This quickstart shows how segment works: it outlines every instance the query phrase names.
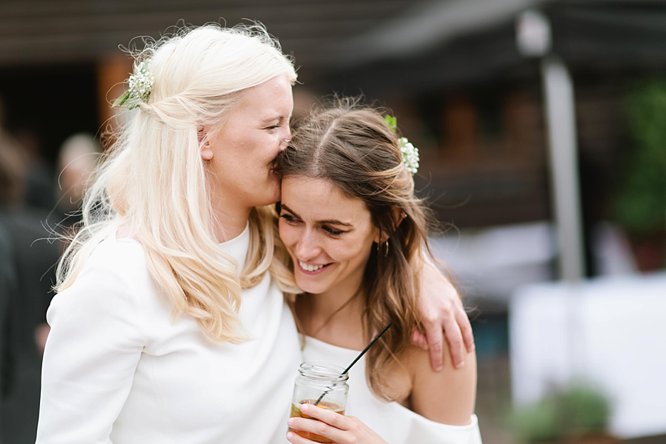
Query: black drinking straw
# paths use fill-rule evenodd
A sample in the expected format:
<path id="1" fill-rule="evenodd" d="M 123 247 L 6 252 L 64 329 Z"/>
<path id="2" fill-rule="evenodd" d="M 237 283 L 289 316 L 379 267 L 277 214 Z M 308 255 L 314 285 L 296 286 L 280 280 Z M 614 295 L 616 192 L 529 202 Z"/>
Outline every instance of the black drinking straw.
<path id="1" fill-rule="evenodd" d="M 382 335 L 384 335 L 388 329 L 392 326 L 392 322 L 389 322 L 383 329 L 380 333 L 375 336 L 375 337 L 359 354 L 348 366 L 340 375 L 341 376 L 348 373 L 348 372 L 357 361 L 378 341 Z M 332 388 L 329 388 L 323 392 L 319 397 L 314 404 L 316 406 L 320 403 L 323 398 Z"/>

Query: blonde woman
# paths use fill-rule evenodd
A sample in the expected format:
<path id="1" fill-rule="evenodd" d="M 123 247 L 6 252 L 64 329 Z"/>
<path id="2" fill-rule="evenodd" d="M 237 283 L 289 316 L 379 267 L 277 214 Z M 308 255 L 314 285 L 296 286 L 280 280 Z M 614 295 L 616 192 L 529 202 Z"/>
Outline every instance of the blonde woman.
<path id="1" fill-rule="evenodd" d="M 432 443 L 481 444 L 475 411 L 476 371 L 474 352 L 467 354 L 464 368 L 456 368 L 448 361 L 443 372 L 432 371 L 427 353 L 410 343 L 411 332 L 419 325 L 418 284 L 424 258 L 429 257 L 427 211 L 415 196 L 412 175 L 418 167 L 418 152 L 405 138 L 399 138 L 376 110 L 354 106 L 350 99 L 312 114 L 300 124 L 288 148 L 279 156 L 278 167 L 282 180 L 279 227 L 280 236 L 289 253 L 296 283 L 303 292 L 295 297 L 294 310 L 304 342 L 304 361 L 345 368 L 377 333 L 390 323 L 387 332 L 350 371 L 350 391 L 345 416 L 306 404 L 301 407 L 305 415 L 321 421 L 299 417 L 290 418 L 289 442 L 296 444 L 310 444 L 314 441 L 304 438 L 314 434 L 339 444 L 356 443 L 427 444 Z"/>
<path id="2" fill-rule="evenodd" d="M 266 206 L 278 200 L 280 189 L 273 162 L 290 138 L 289 123 L 293 107 L 292 86 L 297 77 L 292 63 L 261 26 L 225 28 L 213 24 L 181 31 L 163 39 L 138 54 L 127 92 L 117 102 L 134 110 L 107 159 L 101 165 L 83 205 L 83 225 L 59 265 L 58 291 L 46 316 L 52 329 L 45 350 L 37 443 L 283 443 L 293 374 L 301 359 L 293 317 L 283 300 L 282 291 L 293 291 L 292 276 L 276 255 L 273 216 Z M 442 322 L 451 336 L 471 338 L 455 292 L 423 298 L 425 306 L 439 300 L 439 308 L 427 310 L 426 317 L 437 318 L 429 327 L 440 332 Z M 430 271 L 423 275 L 432 286 L 441 281 Z"/>

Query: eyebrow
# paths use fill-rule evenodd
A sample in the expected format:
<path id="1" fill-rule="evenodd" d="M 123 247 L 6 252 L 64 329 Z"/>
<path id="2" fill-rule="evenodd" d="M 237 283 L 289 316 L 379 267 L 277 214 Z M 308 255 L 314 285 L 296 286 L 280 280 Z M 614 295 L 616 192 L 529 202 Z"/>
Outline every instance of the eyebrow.
<path id="1" fill-rule="evenodd" d="M 320 224 L 329 224 L 340 225 L 346 227 L 353 228 L 353 225 L 348 223 L 343 222 L 335 219 L 330 219 L 326 220 L 316 221 Z M 281 207 L 282 209 L 286 210 L 296 216 L 302 219 L 300 215 L 296 212 L 283 203 L 282 202 Z"/>

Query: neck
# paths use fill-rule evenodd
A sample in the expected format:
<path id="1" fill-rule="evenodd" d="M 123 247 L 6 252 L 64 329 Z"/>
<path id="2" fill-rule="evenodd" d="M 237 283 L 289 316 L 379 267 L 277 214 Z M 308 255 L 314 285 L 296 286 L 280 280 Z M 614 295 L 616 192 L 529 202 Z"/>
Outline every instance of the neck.
<path id="1" fill-rule="evenodd" d="M 234 238 L 241 234 L 248 222 L 251 208 L 237 207 L 213 196 L 213 201 L 218 203 L 213 205 L 213 214 L 214 218 L 213 227 L 214 234 L 218 242 L 224 242 Z"/>
<path id="2" fill-rule="evenodd" d="M 230 220 L 228 216 L 225 216 L 224 222 L 216 223 L 214 225 L 214 235 L 218 242 L 224 242 L 233 239 L 241 234 L 247 225 L 249 213 L 248 216 Z"/>
<path id="3" fill-rule="evenodd" d="M 363 346 L 366 341 L 366 334 L 362 317 L 365 306 L 365 295 L 360 289 L 355 292 L 342 293 L 328 292 L 324 294 L 307 294 L 299 295 L 296 306 L 296 312 L 304 334 L 334 345 L 356 349 Z"/>

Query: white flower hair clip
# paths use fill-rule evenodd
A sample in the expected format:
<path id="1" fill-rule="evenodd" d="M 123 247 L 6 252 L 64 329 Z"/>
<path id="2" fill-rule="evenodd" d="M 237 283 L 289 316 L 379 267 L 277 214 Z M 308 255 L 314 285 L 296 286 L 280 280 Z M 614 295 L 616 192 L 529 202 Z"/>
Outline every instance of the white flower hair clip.
<path id="1" fill-rule="evenodd" d="M 398 140 L 401 153 L 402 157 L 402 161 L 405 167 L 411 174 L 415 174 L 418 172 L 419 164 L 419 153 L 418 149 L 410 142 L 404 137 L 400 137 Z"/>
<path id="2" fill-rule="evenodd" d="M 401 154 L 403 166 L 413 175 L 418 172 L 420 158 L 418 148 L 413 145 L 406 137 L 398 137 L 398 144 Z M 397 119 L 395 116 L 387 115 L 384 118 L 388 126 L 397 134 Z"/>
<path id="3" fill-rule="evenodd" d="M 113 107 L 124 106 L 131 110 L 138 107 L 141 102 L 147 102 L 150 96 L 154 80 L 149 68 L 149 62 L 146 60 L 133 65 L 133 73 L 129 76 L 128 83 L 128 89 L 119 97 L 113 103 Z"/>

